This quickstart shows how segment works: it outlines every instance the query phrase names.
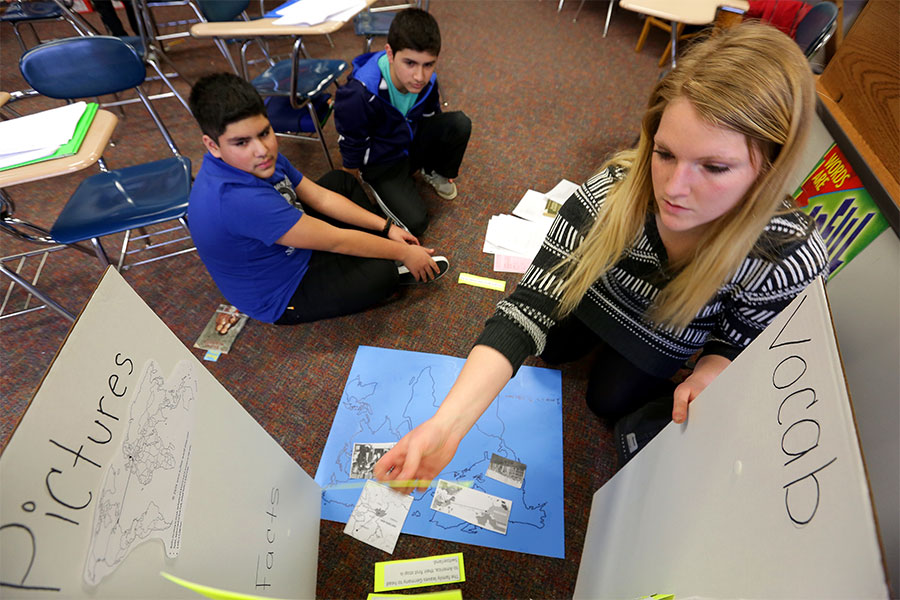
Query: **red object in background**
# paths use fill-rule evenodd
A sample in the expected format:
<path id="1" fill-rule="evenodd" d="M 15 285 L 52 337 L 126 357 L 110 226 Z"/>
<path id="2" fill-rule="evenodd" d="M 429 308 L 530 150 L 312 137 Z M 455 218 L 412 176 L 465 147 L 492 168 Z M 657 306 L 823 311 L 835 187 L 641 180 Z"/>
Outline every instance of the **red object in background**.
<path id="1" fill-rule="evenodd" d="M 806 14 L 811 10 L 812 6 L 798 0 L 749 0 L 749 8 L 744 15 L 743 19 L 758 19 L 777 28 L 784 33 L 793 38 L 798 24 Z"/>
<path id="2" fill-rule="evenodd" d="M 810 198 L 825 194 L 829 194 L 844 190 L 856 189 L 863 187 L 861 182 L 835 143 L 813 172 L 809 174 L 795 195 L 795 201 L 799 207 L 808 206 Z"/>

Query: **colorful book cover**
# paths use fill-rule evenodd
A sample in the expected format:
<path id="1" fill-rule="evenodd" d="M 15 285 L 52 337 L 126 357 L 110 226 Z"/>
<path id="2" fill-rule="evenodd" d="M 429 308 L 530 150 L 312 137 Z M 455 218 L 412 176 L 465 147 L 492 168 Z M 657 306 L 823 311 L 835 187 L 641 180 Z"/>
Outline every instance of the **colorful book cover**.
<path id="1" fill-rule="evenodd" d="M 829 279 L 833 277 L 883 231 L 888 227 L 888 223 L 837 145 L 833 144 L 819 163 L 807 177 L 794 194 L 795 202 L 814 219 L 828 250 L 830 272 Z"/>

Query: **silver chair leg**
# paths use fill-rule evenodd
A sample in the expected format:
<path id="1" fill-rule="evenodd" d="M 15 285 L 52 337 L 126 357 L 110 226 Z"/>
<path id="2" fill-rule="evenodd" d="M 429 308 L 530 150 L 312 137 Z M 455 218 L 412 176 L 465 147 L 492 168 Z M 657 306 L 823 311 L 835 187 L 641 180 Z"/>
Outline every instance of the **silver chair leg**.
<path id="1" fill-rule="evenodd" d="M 560 13 L 563 6 L 565 0 L 560 0 L 559 3 L 557 12 Z"/>
<path id="2" fill-rule="evenodd" d="M 327 160 L 330 170 L 334 170 L 334 165 L 329 152 L 323 131 L 320 124 L 319 118 L 312 101 L 310 100 L 306 105 L 313 122 L 318 138 L 321 144 Z"/>
<path id="3" fill-rule="evenodd" d="M 578 21 L 577 20 L 577 19 L 584 5 L 585 1 L 586 0 L 581 0 L 581 1 L 574 17 L 573 18 L 573 23 Z"/>
<path id="4" fill-rule="evenodd" d="M 37 298 L 48 307 L 70 321 L 75 322 L 75 316 L 53 300 L 44 294 L 34 286 L 14 272 L 10 270 L 0 263 L 0 273 L 25 289 L 31 294 Z"/>
<path id="5" fill-rule="evenodd" d="M 100 241 L 98 238 L 92 238 L 91 243 L 94 250 L 96 256 L 100 262 L 103 269 L 110 265 L 110 262 L 107 255 L 104 250 Z"/>
<path id="6" fill-rule="evenodd" d="M 617 0 L 610 0 L 607 14 L 603 34 L 604 39 L 607 35 L 613 10 L 614 5 Z"/>

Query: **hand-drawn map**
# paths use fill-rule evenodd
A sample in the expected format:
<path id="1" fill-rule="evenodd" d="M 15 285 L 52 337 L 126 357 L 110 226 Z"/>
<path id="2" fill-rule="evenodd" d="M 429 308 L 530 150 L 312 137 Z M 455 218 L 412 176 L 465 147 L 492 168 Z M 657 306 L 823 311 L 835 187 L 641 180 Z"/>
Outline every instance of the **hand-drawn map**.
<path id="1" fill-rule="evenodd" d="M 509 382 L 460 444 L 454 459 L 436 478 L 459 482 L 472 481 L 472 488 L 512 502 L 505 536 L 431 509 L 435 488 L 413 493 L 414 502 L 401 532 L 405 533 L 564 559 L 561 374 L 558 370 L 522 366 L 514 379 Z M 450 356 L 359 346 L 315 478 L 324 489 L 322 519 L 346 523 L 362 491 L 361 481 L 350 477 L 354 443 L 394 443 L 420 423 L 432 416 L 450 389 L 465 360 Z M 527 473 L 521 490 L 485 476 L 493 453 L 527 465 Z"/>
<path id="2" fill-rule="evenodd" d="M 168 558 L 177 557 L 181 541 L 183 511 L 189 480 L 190 438 L 193 425 L 193 409 L 198 393 L 198 380 L 189 361 L 180 361 L 166 380 L 156 362 L 150 359 L 146 364 L 138 386 L 134 391 L 130 402 L 127 428 L 120 451 L 109 465 L 95 511 L 90 546 L 84 572 L 85 582 L 95 586 L 122 562 L 134 547 L 147 540 L 157 538 L 163 541 Z"/>
<path id="3" fill-rule="evenodd" d="M 402 494 L 372 480 L 366 480 L 361 495 L 344 529 L 344 533 L 386 552 L 392 553 L 411 505 L 412 496 Z"/>

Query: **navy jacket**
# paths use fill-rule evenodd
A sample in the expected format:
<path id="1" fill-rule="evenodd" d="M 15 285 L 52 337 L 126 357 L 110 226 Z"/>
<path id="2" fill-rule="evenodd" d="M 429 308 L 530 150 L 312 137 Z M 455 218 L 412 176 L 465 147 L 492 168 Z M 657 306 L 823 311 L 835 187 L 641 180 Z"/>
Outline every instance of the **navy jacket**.
<path id="1" fill-rule="evenodd" d="M 440 113 L 440 107 L 437 80 L 434 73 L 405 117 L 391 104 L 388 89 L 379 89 L 382 82 L 382 75 L 377 63 L 381 55 L 385 54 L 384 50 L 358 56 L 352 62 L 354 69 L 348 82 L 337 90 L 334 109 L 335 125 L 339 135 L 338 141 L 344 166 L 350 168 L 390 163 L 408 156 L 410 146 L 420 120 Z"/>

